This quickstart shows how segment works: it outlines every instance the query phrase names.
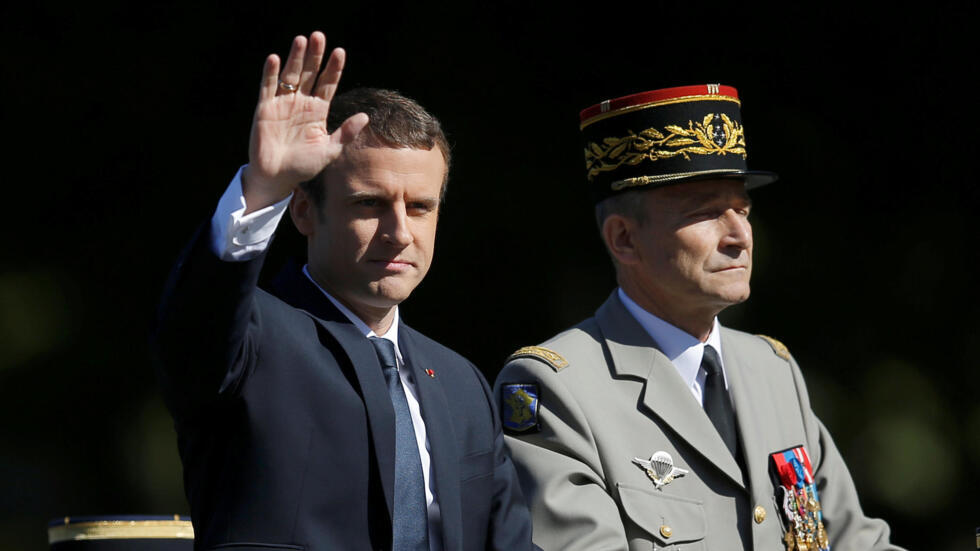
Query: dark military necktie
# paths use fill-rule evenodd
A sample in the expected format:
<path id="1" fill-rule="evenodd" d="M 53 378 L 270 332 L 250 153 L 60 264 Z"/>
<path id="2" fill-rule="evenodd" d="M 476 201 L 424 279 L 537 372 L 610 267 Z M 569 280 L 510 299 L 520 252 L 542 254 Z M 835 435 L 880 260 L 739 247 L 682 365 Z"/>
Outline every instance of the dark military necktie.
<path id="1" fill-rule="evenodd" d="M 428 551 L 428 526 L 423 473 L 416 437 L 407 398 L 398 374 L 394 344 L 389 340 L 377 337 L 370 338 L 380 360 L 395 414 L 395 462 L 393 532 L 393 551 Z"/>
<path id="2" fill-rule="evenodd" d="M 737 438 L 734 411 L 726 387 L 720 359 L 716 350 L 708 344 L 704 348 L 701 366 L 706 372 L 703 396 L 703 408 L 733 456 L 737 458 Z"/>

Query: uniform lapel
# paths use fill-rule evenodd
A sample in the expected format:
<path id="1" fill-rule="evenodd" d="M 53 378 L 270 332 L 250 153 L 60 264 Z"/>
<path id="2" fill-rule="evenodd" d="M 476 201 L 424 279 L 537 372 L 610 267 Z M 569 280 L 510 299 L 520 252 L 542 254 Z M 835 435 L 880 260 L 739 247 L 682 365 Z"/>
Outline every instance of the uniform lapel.
<path id="1" fill-rule="evenodd" d="M 639 378 L 645 381 L 641 399 L 642 406 L 659 418 L 692 447 L 736 483 L 745 488 L 741 470 L 704 411 L 693 397 L 674 366 L 660 350 L 650 336 L 626 309 L 615 293 L 597 310 L 596 318 L 612 360 L 614 375 Z"/>
<path id="2" fill-rule="evenodd" d="M 458 549 L 463 547 L 461 528 L 462 527 L 459 464 L 460 460 L 456 437 L 451 419 L 455 412 L 450 411 L 442 381 L 446 378 L 430 377 L 424 370 L 431 369 L 436 373 L 447 366 L 440 366 L 429 356 L 425 347 L 421 346 L 413 330 L 402 323 L 399 328 L 399 344 L 407 367 L 411 369 L 416 385 L 430 450 L 430 460 L 433 470 L 434 484 L 441 514 L 443 549 Z"/>
<path id="3" fill-rule="evenodd" d="M 765 450 L 764 441 L 759 431 L 765 427 L 766 420 L 778 413 L 771 410 L 769 401 L 753 399 L 753 390 L 765 384 L 766 379 L 754 362 L 746 361 L 746 356 L 740 353 L 736 334 L 723 327 L 721 333 L 724 368 L 729 381 L 730 391 L 732 395 L 743 456 L 750 479 L 746 482 L 752 485 L 751 473 L 766 473 L 768 468 L 768 454 Z"/>
<path id="4" fill-rule="evenodd" d="M 375 458 L 383 490 L 389 517 L 393 518 L 395 435 L 394 412 L 378 357 L 372 344 L 323 294 L 299 269 L 297 265 L 285 268 L 273 283 L 273 290 L 277 296 L 293 306 L 306 311 L 327 331 L 331 334 L 343 349 L 350 361 L 357 380 L 366 409 Z"/>

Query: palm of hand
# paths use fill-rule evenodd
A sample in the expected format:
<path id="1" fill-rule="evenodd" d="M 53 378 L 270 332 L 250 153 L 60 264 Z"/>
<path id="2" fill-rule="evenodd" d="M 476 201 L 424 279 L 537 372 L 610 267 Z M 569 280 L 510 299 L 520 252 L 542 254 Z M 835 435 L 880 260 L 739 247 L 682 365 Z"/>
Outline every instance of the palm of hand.
<path id="1" fill-rule="evenodd" d="M 326 120 L 329 110 L 329 102 L 319 97 L 302 94 L 289 94 L 272 97 L 260 102 L 256 110 L 252 133 L 252 160 L 265 174 L 279 174 L 293 181 L 305 181 L 314 177 L 328 164 L 337 158 L 342 150 L 341 144 L 330 136 L 326 126 Z"/>

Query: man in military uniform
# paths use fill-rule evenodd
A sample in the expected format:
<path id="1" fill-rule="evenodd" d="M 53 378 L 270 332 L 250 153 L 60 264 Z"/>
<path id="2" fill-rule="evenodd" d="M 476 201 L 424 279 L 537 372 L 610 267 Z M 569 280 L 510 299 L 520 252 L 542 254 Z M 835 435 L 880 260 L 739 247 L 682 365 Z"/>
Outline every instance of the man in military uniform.
<path id="1" fill-rule="evenodd" d="M 745 142 L 736 89 L 727 86 L 705 85 L 658 90 L 603 102 L 582 112 L 586 164 L 601 235 L 616 268 L 618 287 L 590 318 L 538 346 L 522 348 L 512 355 L 494 385 L 509 446 L 532 510 L 535 543 L 545 549 L 763 549 L 767 550 L 890 549 L 888 525 L 863 515 L 851 477 L 828 432 L 813 413 L 800 369 L 784 345 L 768 337 L 751 335 L 720 326 L 716 316 L 725 308 L 748 299 L 753 244 L 747 190 L 777 179 L 774 173 L 747 171 Z"/>

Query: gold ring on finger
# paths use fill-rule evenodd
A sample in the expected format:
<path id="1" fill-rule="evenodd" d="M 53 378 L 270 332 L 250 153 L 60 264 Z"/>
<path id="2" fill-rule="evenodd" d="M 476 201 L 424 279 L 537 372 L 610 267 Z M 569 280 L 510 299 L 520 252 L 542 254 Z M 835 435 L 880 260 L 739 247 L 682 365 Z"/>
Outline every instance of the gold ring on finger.
<path id="1" fill-rule="evenodd" d="M 298 89 L 298 85 L 289 84 L 281 80 L 280 80 L 278 84 L 280 90 L 285 93 L 294 93 Z"/>

